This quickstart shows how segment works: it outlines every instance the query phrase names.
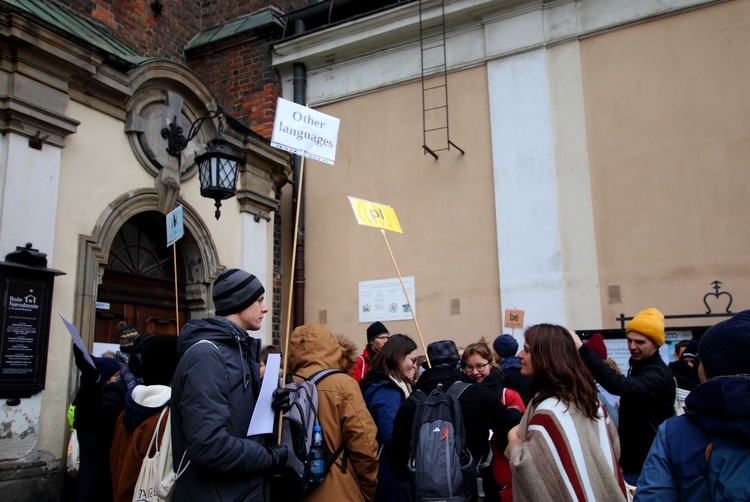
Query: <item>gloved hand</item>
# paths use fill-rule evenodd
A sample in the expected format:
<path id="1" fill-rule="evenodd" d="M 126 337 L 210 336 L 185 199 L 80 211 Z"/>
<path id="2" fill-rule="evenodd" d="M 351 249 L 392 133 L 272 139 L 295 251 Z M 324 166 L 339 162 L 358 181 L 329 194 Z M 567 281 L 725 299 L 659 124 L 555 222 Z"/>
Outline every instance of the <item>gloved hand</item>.
<path id="1" fill-rule="evenodd" d="M 292 391 L 292 389 L 288 387 L 282 388 L 276 388 L 272 395 L 272 400 L 271 405 L 272 409 L 276 412 L 280 411 L 287 412 L 291 407 L 290 397 L 289 396 Z"/>
<path id="2" fill-rule="evenodd" d="M 284 469 L 286 465 L 288 457 L 288 453 L 286 445 L 275 445 L 271 446 L 266 446 L 266 447 L 271 455 L 272 459 L 271 465 L 270 469 L 272 473 L 281 473 Z"/>
<path id="3" fill-rule="evenodd" d="M 92 365 L 86 360 L 82 351 L 74 343 L 73 348 L 74 357 L 76 365 L 81 372 L 82 376 L 82 381 L 89 383 L 95 383 L 100 381 L 101 377 L 97 367 Z M 96 360 L 92 357 L 92 360 L 96 366 Z"/>

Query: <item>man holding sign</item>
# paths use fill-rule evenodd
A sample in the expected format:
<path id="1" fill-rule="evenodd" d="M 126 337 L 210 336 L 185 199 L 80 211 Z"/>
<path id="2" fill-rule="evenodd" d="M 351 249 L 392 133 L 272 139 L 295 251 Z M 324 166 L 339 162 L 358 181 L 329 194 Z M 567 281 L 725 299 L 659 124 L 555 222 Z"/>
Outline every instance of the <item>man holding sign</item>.
<path id="1" fill-rule="evenodd" d="M 181 358 L 174 376 L 172 399 L 172 415 L 173 458 L 180 460 L 185 453 L 185 462 L 190 461 L 189 467 L 177 481 L 174 500 L 269 500 L 270 476 L 284 468 L 287 458 L 286 446 L 280 445 L 264 445 L 260 436 L 247 437 L 248 426 L 255 407 L 260 388 L 259 362 L 261 341 L 250 336 L 247 331 L 258 331 L 268 309 L 264 302 L 264 287 L 256 276 L 239 269 L 227 269 L 220 274 L 213 286 L 213 299 L 217 314 L 214 318 L 188 321 L 179 337 L 177 351 Z"/>

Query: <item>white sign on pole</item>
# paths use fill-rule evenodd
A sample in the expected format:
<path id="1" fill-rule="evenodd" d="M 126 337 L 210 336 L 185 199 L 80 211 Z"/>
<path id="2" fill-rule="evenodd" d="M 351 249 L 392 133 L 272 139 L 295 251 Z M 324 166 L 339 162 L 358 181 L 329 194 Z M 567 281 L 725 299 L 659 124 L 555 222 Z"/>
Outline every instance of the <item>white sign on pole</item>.
<path id="1" fill-rule="evenodd" d="M 335 160 L 336 148 L 340 119 L 322 113 L 315 110 L 278 97 L 273 130 L 271 141 L 271 146 L 333 165 Z"/>
<path id="2" fill-rule="evenodd" d="M 376 321 L 386 321 L 409 320 L 413 319 L 404 291 L 398 278 L 359 282 L 359 323 L 370 323 Z M 404 287 L 408 293 L 411 304 L 415 309 L 415 286 L 414 277 L 403 277 Z"/>
<path id="3" fill-rule="evenodd" d="M 168 247 L 178 240 L 184 235 L 183 214 L 183 206 L 179 205 L 166 216 L 167 238 L 167 247 Z"/>

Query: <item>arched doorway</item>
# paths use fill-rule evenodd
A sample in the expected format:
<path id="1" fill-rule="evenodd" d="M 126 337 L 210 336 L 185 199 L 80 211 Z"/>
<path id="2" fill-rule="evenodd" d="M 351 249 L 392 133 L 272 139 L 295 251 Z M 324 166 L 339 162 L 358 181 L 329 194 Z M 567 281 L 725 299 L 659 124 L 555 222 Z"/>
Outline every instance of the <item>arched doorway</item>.
<path id="1" fill-rule="evenodd" d="M 177 253 L 177 285 L 179 309 L 179 322 L 175 322 L 175 268 L 172 247 L 166 247 L 166 227 L 164 214 L 154 211 L 146 211 L 135 215 L 125 222 L 118 230 L 111 245 L 108 260 L 104 267 L 102 281 L 98 288 L 96 316 L 95 342 L 119 344 L 118 322 L 123 321 L 141 333 L 177 335 L 179 327 L 183 326 L 188 317 L 185 289 L 185 267 L 182 253 Z"/>
<path id="2" fill-rule="evenodd" d="M 139 189 L 122 195 L 111 203 L 101 215 L 92 234 L 79 236 L 79 267 L 77 275 L 75 322 L 85 342 L 89 346 L 101 337 L 96 335 L 96 301 L 100 298 L 99 289 L 103 284 L 106 270 L 110 263 L 111 249 L 124 247 L 115 243 L 116 238 L 124 226 L 123 222 L 140 222 L 142 226 L 149 227 L 148 220 L 144 223 L 134 218 L 142 214 L 152 215 L 143 217 L 162 222 L 152 225 L 157 229 L 153 235 L 161 234 L 166 240 L 165 216 L 157 211 L 159 196 L 155 189 Z M 187 319 L 207 317 L 211 313 L 210 293 L 212 284 L 219 272 L 217 251 L 208 229 L 196 212 L 186 201 L 178 197 L 178 203 L 183 206 L 185 235 L 177 244 L 178 266 L 178 280 L 183 282 L 180 295 L 180 309 L 187 309 Z M 172 285 L 169 314 L 154 317 L 174 319 L 174 290 Z M 109 325 L 102 332 L 117 328 L 114 316 L 107 321 Z M 108 294 L 103 291 L 103 299 Z M 104 336 L 111 339 L 111 334 Z M 173 253 L 171 247 L 167 251 Z M 76 385 L 72 381 L 71 388 Z"/>

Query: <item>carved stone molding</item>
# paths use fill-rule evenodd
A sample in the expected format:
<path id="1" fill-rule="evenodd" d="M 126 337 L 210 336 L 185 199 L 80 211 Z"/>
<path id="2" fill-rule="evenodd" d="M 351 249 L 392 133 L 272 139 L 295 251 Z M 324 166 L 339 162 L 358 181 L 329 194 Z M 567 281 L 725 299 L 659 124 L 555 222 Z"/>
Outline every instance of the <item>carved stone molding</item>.
<path id="1" fill-rule="evenodd" d="M 95 304 L 98 290 L 108 258 L 111 245 L 122 224 L 138 213 L 158 210 L 159 195 L 154 189 L 141 189 L 123 195 L 111 203 L 103 212 L 91 235 L 80 235 L 79 242 L 75 310 L 75 321 L 85 342 L 93 342 L 95 325 Z M 186 273 L 187 288 L 191 298 L 188 306 L 192 318 L 206 313 L 206 305 L 211 305 L 209 296 L 210 286 L 220 272 L 217 249 L 204 222 L 193 208 L 182 199 L 178 202 L 183 205 L 185 234 L 178 249 L 182 254 L 187 268 Z"/>

